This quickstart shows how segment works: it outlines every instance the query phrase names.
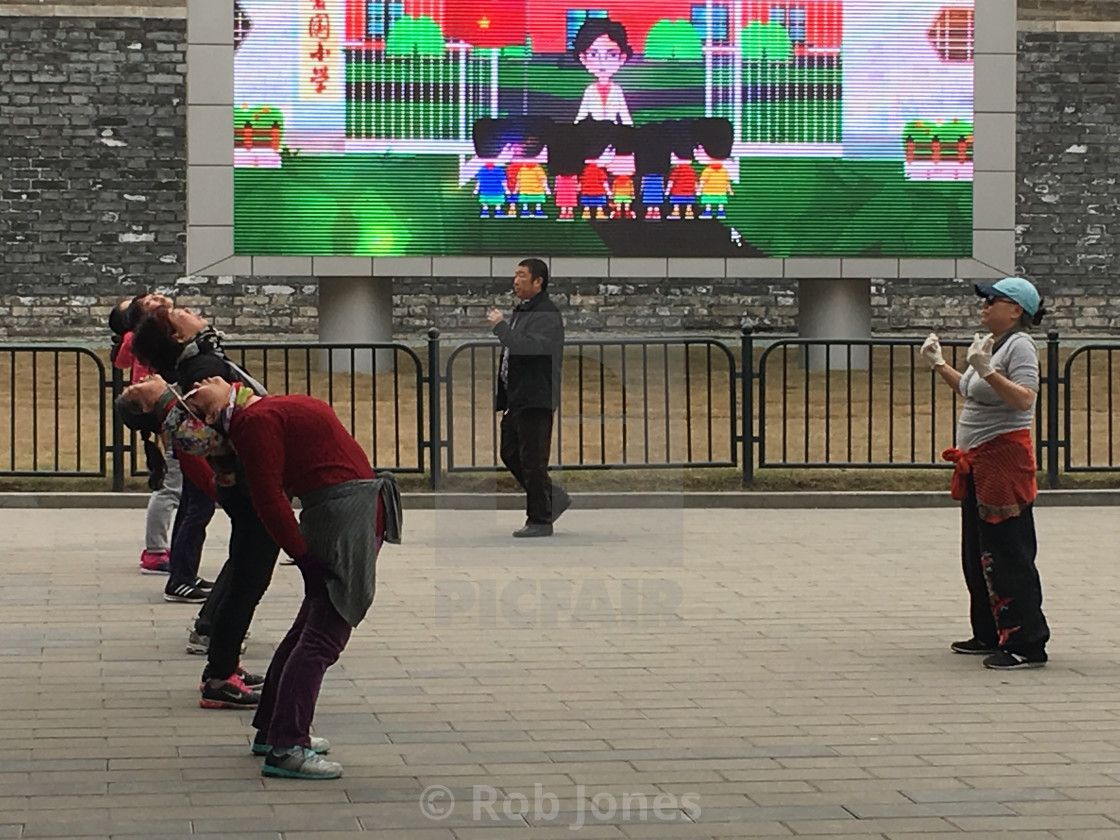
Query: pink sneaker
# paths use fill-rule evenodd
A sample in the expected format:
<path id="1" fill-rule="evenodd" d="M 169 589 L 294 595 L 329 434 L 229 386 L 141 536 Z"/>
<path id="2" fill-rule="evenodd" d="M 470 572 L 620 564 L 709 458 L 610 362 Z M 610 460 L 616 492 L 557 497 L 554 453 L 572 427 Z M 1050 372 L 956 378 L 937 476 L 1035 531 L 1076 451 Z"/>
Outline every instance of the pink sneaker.
<path id="1" fill-rule="evenodd" d="M 169 553 L 165 551 L 161 552 L 151 552 L 146 550 L 142 552 L 140 562 L 140 570 L 142 574 L 154 575 L 157 574 L 170 574 Z"/>

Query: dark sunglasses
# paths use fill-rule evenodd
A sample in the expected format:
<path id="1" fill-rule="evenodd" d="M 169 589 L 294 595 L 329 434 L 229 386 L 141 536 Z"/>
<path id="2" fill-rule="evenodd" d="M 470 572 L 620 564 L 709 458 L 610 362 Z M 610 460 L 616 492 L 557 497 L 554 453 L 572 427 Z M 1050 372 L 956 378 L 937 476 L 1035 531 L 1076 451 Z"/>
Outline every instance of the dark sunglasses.
<path id="1" fill-rule="evenodd" d="M 983 298 L 983 306 L 990 306 L 1000 302 L 1006 302 L 1014 304 L 1017 302 L 1005 296 L 988 296 Z"/>

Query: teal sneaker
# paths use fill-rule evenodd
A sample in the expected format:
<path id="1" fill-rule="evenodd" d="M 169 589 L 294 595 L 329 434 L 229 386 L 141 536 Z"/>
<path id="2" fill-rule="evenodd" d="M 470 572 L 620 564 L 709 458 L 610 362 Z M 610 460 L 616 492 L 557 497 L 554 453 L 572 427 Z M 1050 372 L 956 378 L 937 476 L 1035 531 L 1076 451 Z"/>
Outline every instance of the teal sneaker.
<path id="1" fill-rule="evenodd" d="M 310 735 L 310 749 L 317 754 L 325 754 L 329 752 L 331 744 L 327 739 L 313 735 Z M 252 745 L 252 754 L 260 756 L 265 756 L 271 751 L 272 747 L 263 741 L 263 733 L 259 731 Z"/>
<path id="2" fill-rule="evenodd" d="M 326 780 L 339 778 L 344 774 L 341 764 L 326 759 L 311 749 L 297 746 L 279 751 L 275 749 L 270 750 L 261 767 L 262 776 L 312 780 Z"/>

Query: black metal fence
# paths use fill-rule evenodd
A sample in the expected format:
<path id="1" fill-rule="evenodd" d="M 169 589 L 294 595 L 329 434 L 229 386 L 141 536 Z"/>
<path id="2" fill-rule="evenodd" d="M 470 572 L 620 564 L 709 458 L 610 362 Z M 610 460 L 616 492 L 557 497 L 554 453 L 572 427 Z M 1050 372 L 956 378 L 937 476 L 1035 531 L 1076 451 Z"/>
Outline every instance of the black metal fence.
<path id="1" fill-rule="evenodd" d="M 554 464 L 561 469 L 659 468 L 672 467 L 733 467 L 737 465 L 739 375 L 736 358 L 729 347 L 712 338 L 613 339 L 567 341 L 560 403 L 554 423 Z M 498 342 L 470 342 L 456 347 L 446 358 L 443 377 L 446 397 L 446 463 L 448 472 L 493 471 L 499 463 L 498 416 L 493 407 L 500 350 Z"/>
<path id="2" fill-rule="evenodd" d="M 561 404 L 554 425 L 553 463 L 560 469 L 735 468 L 749 486 L 757 468 L 949 469 L 939 453 L 951 445 L 961 399 L 928 369 L 917 338 L 818 341 L 799 339 L 759 340 L 747 328 L 737 344 L 704 337 L 577 339 L 566 344 Z M 495 342 L 468 342 L 449 347 L 432 328 L 423 354 L 404 344 L 233 343 L 227 347 L 232 359 L 256 376 L 273 393 L 305 393 L 330 403 L 377 467 L 426 475 L 435 490 L 449 474 L 500 469 L 499 418 L 492 408 L 500 350 Z M 123 489 L 126 474 L 139 474 L 138 448 L 114 416 L 112 400 L 125 384 L 119 370 L 110 370 L 105 355 L 73 346 L 0 344 L 0 396 L 9 403 L 0 424 L 0 476 L 111 477 L 114 489 Z M 1120 342 L 1064 346 L 1052 331 L 1040 356 L 1042 379 L 1034 429 L 1037 458 L 1053 487 L 1061 472 L 1120 471 L 1113 415 L 1114 395 L 1120 392 Z M 965 342 L 943 342 L 948 362 L 963 371 Z"/>
<path id="3" fill-rule="evenodd" d="M 106 456 L 111 450 L 106 441 L 109 427 L 107 401 L 111 393 L 106 377 L 106 364 L 95 352 L 82 348 L 32 344 L 28 345 L 0 345 L 0 401 L 4 416 L 0 423 L 0 475 L 9 476 L 53 475 L 63 477 L 93 477 L 106 475 Z"/>

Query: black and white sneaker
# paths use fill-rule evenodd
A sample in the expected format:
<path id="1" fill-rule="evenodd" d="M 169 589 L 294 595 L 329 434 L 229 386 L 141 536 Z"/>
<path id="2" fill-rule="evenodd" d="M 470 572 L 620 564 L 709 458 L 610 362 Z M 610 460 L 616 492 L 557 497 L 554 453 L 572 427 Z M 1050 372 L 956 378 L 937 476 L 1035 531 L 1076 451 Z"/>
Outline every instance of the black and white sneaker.
<path id="1" fill-rule="evenodd" d="M 256 691 L 262 689 L 265 682 L 265 676 L 249 673 L 239 664 L 234 674 L 251 690 Z M 209 679 L 210 674 L 209 669 L 209 664 L 204 669 L 200 683 L 200 691 Z"/>
<path id="2" fill-rule="evenodd" d="M 254 674 L 246 671 L 239 665 L 237 671 L 238 674 L 246 685 L 253 690 L 262 690 L 266 679 L 265 675 Z"/>
<path id="3" fill-rule="evenodd" d="M 239 676 L 235 673 L 226 680 L 216 683 L 209 681 L 203 682 L 201 690 L 200 707 L 211 709 L 256 709 L 260 701 L 260 693 L 251 690 L 244 684 Z"/>
<path id="4" fill-rule="evenodd" d="M 210 636 L 199 634 L 192 628 L 188 628 L 188 638 L 186 648 L 187 654 L 200 655 L 207 655 L 209 650 Z"/>
<path id="5" fill-rule="evenodd" d="M 191 583 L 174 585 L 169 584 L 164 591 L 164 600 L 169 602 L 184 603 L 198 603 L 206 601 L 209 595 L 209 592 Z"/>
<path id="6" fill-rule="evenodd" d="M 1043 653 L 1030 657 L 1020 654 L 1002 650 L 984 659 L 983 663 L 986 668 L 998 670 L 1016 670 L 1045 667 L 1048 660 L 1047 654 Z"/>
<path id="7" fill-rule="evenodd" d="M 959 654 L 976 655 L 988 655 L 996 653 L 999 651 L 998 645 L 986 643 L 974 638 L 968 640 L 953 642 L 950 646 L 952 651 Z"/>
<path id="8" fill-rule="evenodd" d="M 199 577 L 195 579 L 194 586 L 207 592 L 208 593 L 213 590 L 215 582 Z"/>
<path id="9" fill-rule="evenodd" d="M 188 637 L 186 647 L 186 653 L 194 655 L 207 655 L 209 651 L 210 640 L 210 636 L 198 633 L 192 626 L 188 626 Z M 240 647 L 240 653 L 244 654 L 247 647 L 247 639 L 251 636 L 251 631 L 247 631 Z"/>

